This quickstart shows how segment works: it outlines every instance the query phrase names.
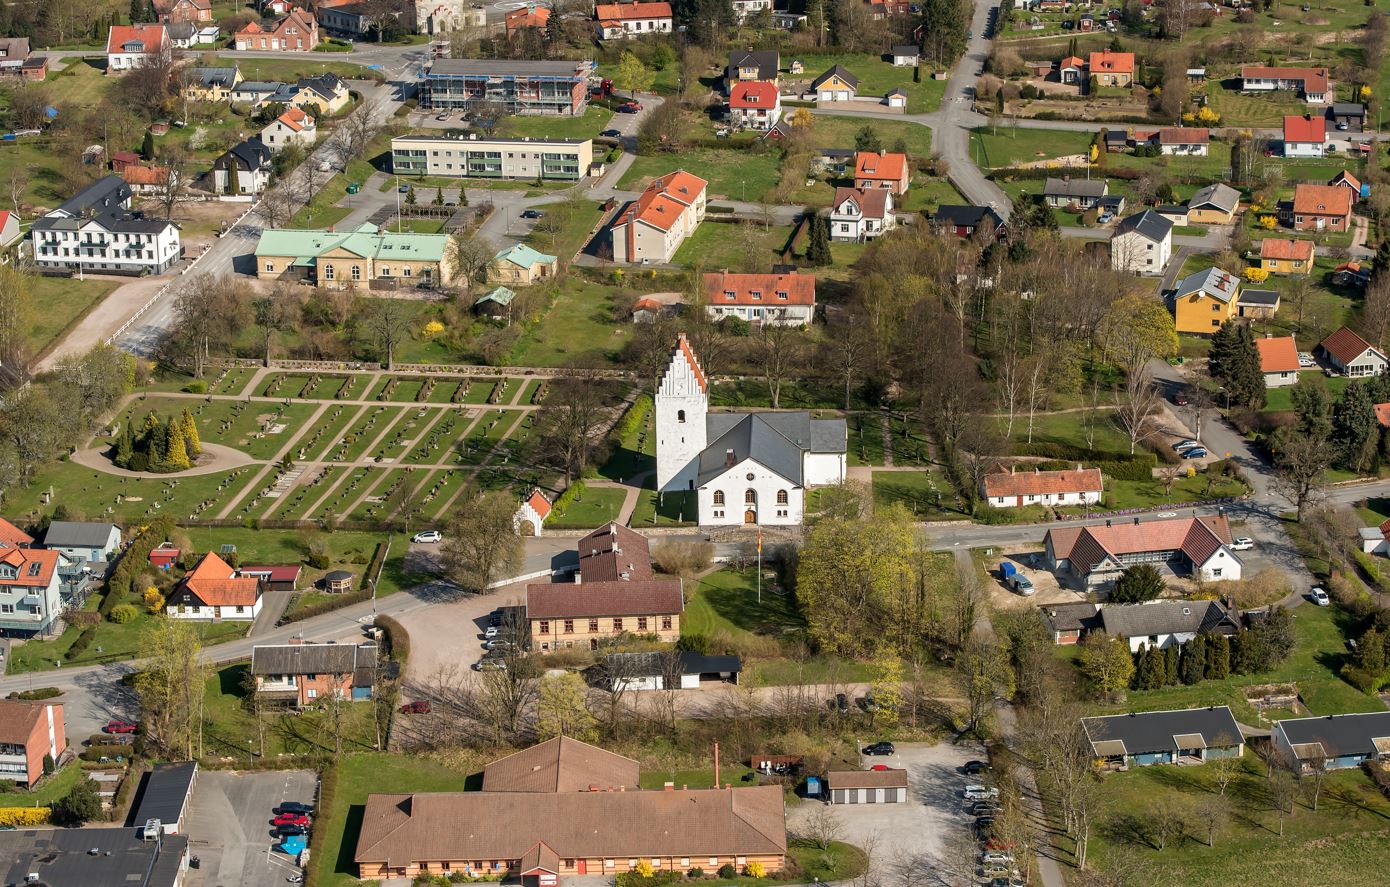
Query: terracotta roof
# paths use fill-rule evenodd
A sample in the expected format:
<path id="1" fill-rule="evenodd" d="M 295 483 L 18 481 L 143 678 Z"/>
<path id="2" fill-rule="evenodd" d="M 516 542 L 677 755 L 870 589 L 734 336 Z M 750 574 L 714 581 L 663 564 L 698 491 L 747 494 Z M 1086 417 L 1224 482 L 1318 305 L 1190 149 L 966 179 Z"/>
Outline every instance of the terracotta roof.
<path id="1" fill-rule="evenodd" d="M 106 52 L 109 54 L 125 52 L 123 46 L 133 41 L 140 41 L 144 43 L 143 53 L 157 53 L 164 47 L 167 38 L 165 26 L 161 24 L 143 23 L 132 25 L 116 25 L 109 29 Z"/>
<path id="2" fill-rule="evenodd" d="M 1135 54 L 1131 52 L 1115 52 L 1107 51 L 1090 52 L 1088 67 L 1092 75 L 1098 72 L 1113 73 L 1133 73 L 1135 65 Z"/>
<path id="3" fill-rule="evenodd" d="M 1300 183 L 1295 187 L 1293 210 L 1294 214 L 1347 216 L 1352 212 L 1352 195 L 1348 189 L 1340 186 Z"/>
<path id="4" fill-rule="evenodd" d="M 741 81 L 731 86 L 729 102 L 731 109 L 759 109 L 776 107 L 779 99 L 779 90 L 775 84 L 767 81 Z"/>
<path id="5" fill-rule="evenodd" d="M 547 26 L 551 13 L 551 9 L 543 6 L 524 6 L 506 13 L 505 20 L 506 27 L 509 33 L 521 27 L 534 27 L 543 29 Z"/>
<path id="6" fill-rule="evenodd" d="M 647 538 L 620 523 L 610 522 L 581 538 L 576 544 L 580 573 L 584 581 L 614 581 L 624 579 L 654 579 Z"/>
<path id="7" fill-rule="evenodd" d="M 860 189 L 851 187 L 839 186 L 836 190 L 831 209 L 841 207 L 846 200 L 854 200 L 859 207 L 862 215 L 869 218 L 884 219 L 888 213 L 888 202 L 889 194 L 887 189 Z"/>
<path id="8" fill-rule="evenodd" d="M 667 2 L 635 2 L 624 4 L 597 4 L 596 9 L 596 18 L 602 22 L 612 21 L 672 18 L 673 14 L 671 4 Z"/>
<path id="9" fill-rule="evenodd" d="M 123 168 L 120 174 L 125 181 L 132 185 L 153 186 L 162 184 L 169 170 L 164 167 L 148 167 L 137 165 L 131 165 Z"/>
<path id="10" fill-rule="evenodd" d="M 1374 405 L 1374 410 L 1378 424 L 1382 427 L 1390 427 L 1390 402 L 1385 403 L 1379 403 Z"/>
<path id="11" fill-rule="evenodd" d="M 206 553 L 180 583 L 179 590 L 190 594 L 205 606 L 253 606 L 261 594 L 261 581 L 254 577 L 238 577 L 235 570 L 216 554 Z"/>
<path id="12" fill-rule="evenodd" d="M 394 868 L 422 860 L 520 859 L 540 840 L 564 858 L 684 857 L 783 854 L 787 848 L 782 787 L 770 785 L 735 789 L 561 793 L 489 792 L 369 794 L 354 858 L 357 863 L 384 863 Z"/>
<path id="13" fill-rule="evenodd" d="M 703 274 L 703 287 L 709 305 L 792 305 L 815 306 L 815 279 L 814 275 L 796 272 L 785 274 L 755 274 L 716 272 Z M 756 292 L 760 298 L 753 298 Z"/>
<path id="14" fill-rule="evenodd" d="M 57 705 L 61 716 L 62 705 L 58 703 L 0 700 L 0 744 L 23 745 L 27 744 L 41 718 L 45 718 L 45 711 L 48 705 Z"/>
<path id="15" fill-rule="evenodd" d="M 633 311 L 660 311 L 664 306 L 662 302 L 652 297 L 641 297 L 633 304 Z"/>
<path id="16" fill-rule="evenodd" d="M 289 108 L 276 119 L 296 132 L 302 132 L 306 127 L 314 125 L 314 118 L 299 108 Z"/>
<path id="17" fill-rule="evenodd" d="M 1062 59 L 1059 64 L 1059 68 L 1081 68 L 1085 66 L 1085 60 L 1077 56 L 1069 56 Z"/>
<path id="18" fill-rule="evenodd" d="M 623 580 L 552 584 L 533 584 L 527 586 L 526 601 L 528 619 L 579 619 L 605 617 L 652 616 L 679 614 L 683 609 L 682 584 L 680 579 Z"/>
<path id="19" fill-rule="evenodd" d="M 678 170 L 656 179 L 649 185 L 649 189 L 657 189 L 664 192 L 673 199 L 686 205 L 694 205 L 709 183 L 705 180 L 683 170 Z"/>
<path id="20" fill-rule="evenodd" d="M 559 736 L 485 765 L 482 786 L 484 792 L 576 792 L 639 787 L 640 764 L 634 760 L 568 737 Z"/>
<path id="21" fill-rule="evenodd" d="M 1158 139 L 1160 144 L 1168 145 L 1191 144 L 1208 144 L 1210 140 L 1209 128 L 1201 127 L 1166 127 L 1158 130 Z"/>
<path id="22" fill-rule="evenodd" d="M 1343 326 L 1331 334 L 1320 343 L 1320 347 L 1327 353 L 1335 358 L 1345 366 L 1350 364 L 1372 347 L 1370 343 L 1350 328 Z"/>
<path id="23" fill-rule="evenodd" d="M 32 537 L 4 518 L 0 516 L 0 547 L 19 547 L 32 545 L 34 541 Z"/>
<path id="24" fill-rule="evenodd" d="M 901 153 L 861 151 L 856 154 L 855 179 L 871 179 L 893 181 L 901 181 L 907 174 L 907 156 Z"/>
<path id="25" fill-rule="evenodd" d="M 1109 555 L 1121 555 L 1152 551 L 1180 550 L 1196 563 L 1202 563 L 1223 544 L 1230 544 L 1231 538 L 1228 520 L 1223 516 L 1145 521 L 1104 526 L 1098 525 L 1081 528 L 1074 537 L 1057 530 L 1049 530 L 1048 535 L 1056 557 L 1069 559 L 1082 573 L 1088 573 Z"/>
<path id="26" fill-rule="evenodd" d="M 1285 143 L 1311 143 L 1322 144 L 1326 139 L 1326 118 L 1319 116 L 1285 115 L 1283 119 L 1283 135 Z"/>
<path id="27" fill-rule="evenodd" d="M 1329 85 L 1327 68 L 1274 67 L 1252 66 L 1242 66 L 1241 73 L 1242 79 L 1270 79 L 1302 81 L 1304 93 L 1325 93 Z"/>
<path id="28" fill-rule="evenodd" d="M 56 550 L 9 547 L 0 549 L 0 563 L 14 567 L 18 574 L 13 578 L 0 577 L 0 587 L 27 588 L 46 587 L 50 584 L 62 555 Z"/>
<path id="29" fill-rule="evenodd" d="M 535 489 L 531 494 L 526 501 L 543 521 L 552 510 L 552 505 L 549 499 L 539 489 Z"/>
<path id="30" fill-rule="evenodd" d="M 672 352 L 672 361 L 678 354 L 683 356 L 691 369 L 698 385 L 702 391 L 707 393 L 709 388 L 708 381 L 693 351 L 685 334 L 681 333 L 678 337 Z"/>
<path id="31" fill-rule="evenodd" d="M 1262 241 L 1260 254 L 1262 259 L 1298 261 L 1308 261 L 1313 258 L 1314 250 L 1314 245 L 1312 241 L 1280 238 L 1267 238 Z"/>
<path id="32" fill-rule="evenodd" d="M 1297 372 L 1299 368 L 1298 353 L 1294 338 L 1290 336 L 1270 337 L 1257 339 L 1256 344 L 1260 360 L 1261 371 L 1265 373 L 1286 372 Z"/>
<path id="33" fill-rule="evenodd" d="M 905 789 L 908 785 L 907 770 L 897 768 L 885 770 L 857 770 L 827 771 L 826 780 L 830 789 L 888 788 L 900 787 Z"/>
<path id="34" fill-rule="evenodd" d="M 682 170 L 654 180 L 614 223 L 614 227 L 639 221 L 664 231 L 669 230 L 681 217 L 686 207 L 694 205 L 707 182 Z"/>
<path id="35" fill-rule="evenodd" d="M 302 571 L 302 567 L 298 565 L 244 565 L 239 568 L 239 573 L 246 576 L 264 577 L 268 581 L 280 582 L 287 581 L 297 581 Z"/>
<path id="36" fill-rule="evenodd" d="M 984 480 L 985 495 L 989 498 L 1000 497 L 1030 496 L 1092 491 L 1102 491 L 1102 470 L 1093 468 L 1072 470 L 1007 472 L 987 475 Z"/>

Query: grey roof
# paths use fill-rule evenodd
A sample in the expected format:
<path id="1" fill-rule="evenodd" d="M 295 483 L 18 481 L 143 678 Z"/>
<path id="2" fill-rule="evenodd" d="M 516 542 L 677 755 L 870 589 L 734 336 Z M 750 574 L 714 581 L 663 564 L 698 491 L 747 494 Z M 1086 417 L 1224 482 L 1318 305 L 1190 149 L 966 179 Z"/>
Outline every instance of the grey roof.
<path id="1" fill-rule="evenodd" d="M 51 230 L 78 231 L 91 219 L 109 231 L 120 233 L 159 233 L 174 222 L 136 217 L 125 206 L 132 194 L 130 186 L 120 176 L 109 175 L 90 184 L 49 213 L 35 220 L 32 227 L 36 231 Z"/>
<path id="2" fill-rule="evenodd" d="M 996 229 L 1003 225 L 1003 221 L 991 207 L 986 206 L 941 204 L 932 216 L 932 220 L 938 224 L 947 223 L 957 226 L 971 226 L 978 227 L 984 224 L 987 219 L 992 220 L 992 227 Z"/>
<path id="3" fill-rule="evenodd" d="M 1333 116 L 1359 116 L 1364 117 L 1366 113 L 1363 103 L 1349 102 L 1335 102 L 1332 106 L 1332 112 Z"/>
<path id="4" fill-rule="evenodd" d="M 1168 238 L 1171 233 L 1173 226 L 1172 221 L 1152 210 L 1145 209 L 1141 212 L 1127 217 L 1119 222 L 1115 231 L 1115 237 L 1127 233 L 1134 232 L 1154 242 L 1160 242 Z"/>
<path id="5" fill-rule="evenodd" d="M 1082 718 L 1081 725 L 1092 745 L 1106 741 L 1123 742 L 1125 754 L 1132 755 L 1178 750 L 1180 746 L 1174 739 L 1179 736 L 1200 735 L 1205 742 L 1205 749 L 1233 746 L 1242 742 L 1242 733 L 1228 706 L 1138 713 L 1101 717 Z"/>
<path id="6" fill-rule="evenodd" d="M 236 86 L 236 92 L 255 92 L 274 93 L 281 89 L 286 84 L 275 81 L 258 81 L 246 80 Z"/>
<path id="7" fill-rule="evenodd" d="M 1261 289 L 1243 289 L 1238 298 L 1238 304 L 1245 305 L 1256 305 L 1273 307 L 1278 305 L 1280 300 L 1280 291 Z"/>
<path id="8" fill-rule="evenodd" d="M 1166 204 L 1155 207 L 1155 211 L 1162 215 L 1173 215 L 1186 216 L 1188 212 L 1188 207 L 1177 204 Z"/>
<path id="9" fill-rule="evenodd" d="M 570 61 L 457 59 L 437 59 L 427 72 L 427 76 L 466 76 L 470 75 L 506 77 L 549 77 L 570 78 L 584 76 L 583 68 L 589 63 Z"/>
<path id="10" fill-rule="evenodd" d="M 1239 205 L 1240 194 L 1237 190 L 1221 183 L 1217 183 L 1200 188 L 1187 203 L 1189 209 L 1209 205 L 1227 212 L 1233 212 Z"/>
<path id="11" fill-rule="evenodd" d="M 171 39 L 187 40 L 192 38 L 197 31 L 195 25 L 191 22 L 171 22 L 165 25 L 168 34 Z"/>
<path id="12" fill-rule="evenodd" d="M 1193 633 L 1210 632 L 1227 633 L 1235 631 L 1236 624 L 1224 606 L 1215 601 L 1160 600 L 1134 604 L 1116 604 L 1101 606 L 1099 614 L 1103 628 L 1111 636 L 1124 638 L 1181 633 Z"/>
<path id="13" fill-rule="evenodd" d="M 1374 712 L 1372 713 L 1336 715 L 1331 716 L 1281 720 L 1277 722 L 1274 729 L 1281 732 L 1291 745 L 1321 743 L 1327 758 L 1348 755 L 1374 755 L 1378 752 L 1372 740 L 1390 740 L 1390 712 Z"/>
<path id="14" fill-rule="evenodd" d="M 0 832 L 0 883 L 22 884 L 31 872 L 41 876 L 36 887 L 66 887 L 71 884 L 86 887 L 171 887 L 182 882 L 184 861 L 188 850 L 188 837 L 181 835 L 165 835 L 158 841 L 142 841 L 133 829 L 89 827 L 77 829 L 30 829 Z"/>
<path id="15" fill-rule="evenodd" d="M 1077 603 L 1061 603 L 1041 607 L 1045 618 L 1055 632 L 1066 631 L 1088 631 L 1100 627 L 1096 604 L 1085 602 Z"/>
<path id="16" fill-rule="evenodd" d="M 699 483 L 704 483 L 726 471 L 728 451 L 732 450 L 735 463 L 751 458 L 793 483 L 802 484 L 803 452 L 842 453 L 847 450 L 847 427 L 843 419 L 813 419 L 808 411 L 772 411 L 746 414 L 732 413 L 711 413 L 707 415 L 707 439 L 710 443 L 700 456 Z"/>
<path id="17" fill-rule="evenodd" d="M 742 671 L 740 657 L 736 655 L 707 655 L 681 650 L 678 654 L 678 666 L 682 675 L 713 673 L 737 673 Z M 624 663 L 617 673 L 632 677 L 660 676 L 666 672 L 666 665 L 661 652 L 611 653 L 606 659 Z"/>
<path id="18" fill-rule="evenodd" d="M 214 169 L 226 169 L 233 158 L 239 167 L 252 172 L 269 166 L 271 161 L 271 153 L 268 147 L 263 142 L 260 136 L 256 135 L 235 145 L 229 149 L 214 162 Z"/>
<path id="19" fill-rule="evenodd" d="M 1105 141 L 1107 144 L 1114 143 L 1127 144 L 1131 138 L 1126 130 L 1107 130 L 1105 134 Z"/>
<path id="20" fill-rule="evenodd" d="M 921 54 L 918 46 L 914 45 L 894 45 L 891 50 L 892 56 L 913 56 Z"/>
<path id="21" fill-rule="evenodd" d="M 512 290 L 504 286 L 498 286 L 493 290 L 477 299 L 474 304 L 476 306 L 488 302 L 494 303 L 503 306 L 507 306 L 514 300 L 516 293 Z"/>
<path id="22" fill-rule="evenodd" d="M 236 79 L 238 68 L 233 66 L 231 67 L 203 67 L 195 68 L 193 72 L 197 75 L 200 85 L 206 87 L 216 85 L 231 87 Z"/>
<path id="23" fill-rule="evenodd" d="M 726 72 L 726 76 L 735 68 L 745 66 L 757 66 L 759 79 L 768 80 L 775 80 L 778 76 L 780 61 L 779 53 L 775 50 L 764 50 L 758 51 L 736 50 L 729 53 L 729 63 Z"/>
<path id="24" fill-rule="evenodd" d="M 52 521 L 44 537 L 44 547 L 85 547 L 98 548 L 106 545 L 114 525 L 110 523 L 62 521 Z"/>
<path id="25" fill-rule="evenodd" d="M 1097 198 L 1105 195 L 1108 189 L 1107 181 L 1103 180 L 1069 179 L 1052 178 L 1046 178 L 1044 193 L 1047 196 L 1087 197 Z"/>
<path id="26" fill-rule="evenodd" d="M 157 819 L 164 823 L 178 823 L 182 817 L 186 803 L 192 791 L 197 768 L 197 762 L 184 762 L 158 765 L 152 770 L 144 775 L 137 802 L 132 807 L 132 812 L 127 821 L 127 825 L 141 825 L 151 819 Z"/>
<path id="27" fill-rule="evenodd" d="M 1239 279 L 1217 267 L 1213 266 L 1190 274 L 1177 283 L 1175 301 L 1200 292 L 1227 303 L 1236 295 L 1240 283 Z"/>
<path id="28" fill-rule="evenodd" d="M 306 643 L 263 645 L 252 647 L 251 674 L 258 675 L 344 674 L 376 664 L 377 646 L 371 643 L 357 644 Z"/>
<path id="29" fill-rule="evenodd" d="M 132 194 L 130 187 L 119 175 L 108 175 L 86 186 L 56 208 L 54 212 L 76 217 L 81 216 L 98 215 L 121 207 L 123 203 L 129 200 Z"/>
<path id="30" fill-rule="evenodd" d="M 330 100 L 347 88 L 346 84 L 337 74 L 326 73 L 312 77 L 300 78 L 295 85 L 300 88 L 307 88 Z"/>
<path id="31" fill-rule="evenodd" d="M 816 89 L 824 82 L 833 76 L 837 76 L 852 88 L 857 89 L 860 81 L 858 77 L 839 64 L 835 64 L 833 67 L 825 72 L 813 81 L 811 85 L 812 89 Z"/>

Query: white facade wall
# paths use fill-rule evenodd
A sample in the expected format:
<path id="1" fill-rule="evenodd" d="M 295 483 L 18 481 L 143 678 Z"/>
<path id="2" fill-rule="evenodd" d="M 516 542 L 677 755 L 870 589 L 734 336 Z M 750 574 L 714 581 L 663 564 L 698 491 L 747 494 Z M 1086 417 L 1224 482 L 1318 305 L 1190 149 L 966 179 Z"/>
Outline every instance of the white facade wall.
<path id="1" fill-rule="evenodd" d="M 1223 580 L 1241 580 L 1243 565 L 1239 559 L 1223 545 L 1205 562 L 1197 566 L 1197 571 L 1204 581 Z"/>
<path id="2" fill-rule="evenodd" d="M 685 226 L 678 222 L 665 231 L 640 220 L 613 229 L 613 250 L 615 262 L 630 263 L 669 263 L 685 238 Z M 629 227 L 632 232 L 629 240 Z"/>
<path id="3" fill-rule="evenodd" d="M 814 306 L 806 305 L 778 305 L 774 303 L 769 305 L 707 305 L 708 315 L 716 320 L 730 316 L 740 318 L 753 323 L 762 323 L 779 326 L 806 326 L 812 323 L 814 312 Z"/>
<path id="4" fill-rule="evenodd" d="M 235 607 L 208 607 L 167 605 L 165 614 L 170 618 L 194 621 L 201 620 L 210 621 L 216 619 L 223 621 L 253 621 L 261 610 L 263 598 L 258 597 L 253 606 Z"/>
<path id="5" fill-rule="evenodd" d="M 316 137 L 316 126 L 307 126 L 300 130 L 293 129 L 277 119 L 261 131 L 261 139 L 272 152 L 282 150 L 292 143 L 298 142 L 306 147 L 310 147 L 314 144 Z"/>
<path id="6" fill-rule="evenodd" d="M 732 4 L 735 20 L 741 23 L 764 10 L 772 10 L 772 0 L 732 0 Z"/>
<path id="7" fill-rule="evenodd" d="M 770 108 L 731 108 L 729 114 L 730 123 L 738 127 L 766 130 L 774 126 L 781 119 L 782 111 L 779 98 L 777 104 Z"/>
<path id="8" fill-rule="evenodd" d="M 806 485 L 812 487 L 843 483 L 847 474 L 847 458 L 845 453 L 806 453 L 803 458 L 803 480 Z"/>
<path id="9" fill-rule="evenodd" d="M 708 395 L 701 387 L 692 367 L 683 354 L 677 352 L 663 377 L 655 399 L 655 417 L 658 490 L 663 492 L 693 489 L 698 469 L 698 457 L 707 444 Z"/>
<path id="10" fill-rule="evenodd" d="M 269 183 L 271 171 L 268 167 L 260 170 L 248 172 L 239 169 L 237 183 L 240 194 L 259 194 L 267 189 Z M 213 176 L 215 193 L 221 194 L 225 192 L 227 186 L 228 170 L 213 170 Z"/>
<path id="11" fill-rule="evenodd" d="M 642 19 L 625 19 L 618 22 L 616 26 L 601 26 L 601 39 L 627 39 L 652 34 L 668 34 L 672 32 L 672 18 L 644 18 Z"/>
<path id="12" fill-rule="evenodd" d="M 1263 373 L 1265 384 L 1267 388 L 1291 386 L 1297 382 L 1297 371 L 1285 371 L 1283 372 Z"/>
<path id="13" fill-rule="evenodd" d="M 1284 142 L 1284 157 L 1289 158 L 1319 158 L 1323 156 L 1324 150 L 1323 143 L 1301 142 Z"/>
<path id="14" fill-rule="evenodd" d="M 1344 365 L 1334 355 L 1327 354 L 1330 363 L 1345 375 L 1355 377 L 1373 376 L 1382 373 L 1387 367 L 1387 360 L 1373 350 L 1368 350 L 1356 358 L 1350 365 Z"/>
<path id="15" fill-rule="evenodd" d="M 1162 634 L 1154 636 L 1135 636 L 1127 639 L 1132 653 L 1137 653 L 1140 648 L 1147 646 L 1151 648 L 1164 649 L 1170 646 L 1184 644 L 1196 637 L 1196 633 L 1183 632 L 1171 634 Z"/>
<path id="16" fill-rule="evenodd" d="M 988 498 L 988 504 L 992 507 L 1006 508 L 1038 504 L 1038 505 L 1061 506 L 1094 504 L 1099 502 L 1103 493 L 1099 491 L 1074 491 L 1057 494 L 1048 494 L 1017 496 L 997 496 Z"/>
<path id="17" fill-rule="evenodd" d="M 700 487 L 697 494 L 700 526 L 736 526 L 745 525 L 792 526 L 801 524 L 804 513 L 804 489 L 752 460 L 746 459 Z M 785 493 L 787 502 L 779 504 L 778 493 Z M 747 502 L 748 490 L 753 490 L 752 503 Z M 718 493 L 723 493 L 723 504 L 718 504 Z M 747 520 L 750 510 L 754 519 Z"/>
<path id="18" fill-rule="evenodd" d="M 1166 155 L 1197 156 L 1207 156 L 1209 152 L 1209 144 L 1173 144 L 1171 145 L 1160 145 L 1160 153 Z"/>
<path id="19" fill-rule="evenodd" d="M 111 271 L 158 274 L 166 270 L 179 259 L 181 251 L 179 228 L 171 222 L 157 233 L 126 233 L 109 230 L 92 219 L 78 231 L 42 230 L 34 231 L 34 257 L 38 267 L 58 270 Z"/>
<path id="20" fill-rule="evenodd" d="M 1171 236 L 1159 241 L 1155 241 L 1134 231 L 1128 231 L 1113 238 L 1111 244 L 1112 269 L 1142 275 L 1161 275 L 1171 256 Z"/>

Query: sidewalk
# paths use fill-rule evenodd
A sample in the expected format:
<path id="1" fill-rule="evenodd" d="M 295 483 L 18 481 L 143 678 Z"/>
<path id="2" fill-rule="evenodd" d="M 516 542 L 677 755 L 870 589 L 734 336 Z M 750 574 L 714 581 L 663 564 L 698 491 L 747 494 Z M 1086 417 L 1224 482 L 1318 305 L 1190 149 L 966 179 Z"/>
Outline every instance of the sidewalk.
<path id="1" fill-rule="evenodd" d="M 139 278 L 86 275 L 98 279 L 118 279 L 126 282 L 106 296 L 78 325 L 71 329 L 55 349 L 35 366 L 35 373 L 51 370 L 67 358 L 84 353 L 108 338 L 161 288 L 171 280 L 173 275 Z"/>

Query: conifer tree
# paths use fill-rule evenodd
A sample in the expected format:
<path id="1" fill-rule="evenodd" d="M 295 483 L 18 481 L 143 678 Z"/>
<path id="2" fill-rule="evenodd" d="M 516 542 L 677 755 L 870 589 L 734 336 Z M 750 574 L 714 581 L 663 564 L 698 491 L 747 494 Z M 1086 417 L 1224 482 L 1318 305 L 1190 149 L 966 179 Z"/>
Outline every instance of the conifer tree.
<path id="1" fill-rule="evenodd" d="M 126 422 L 117 438 L 115 452 L 114 463 L 117 467 L 128 468 L 134 451 L 134 441 L 133 430 L 130 422 Z"/>
<path id="2" fill-rule="evenodd" d="M 152 130 L 148 129 L 145 132 L 141 150 L 141 156 L 145 161 L 153 160 L 155 152 L 154 141 Z"/>
<path id="3" fill-rule="evenodd" d="M 1179 674 L 1182 683 L 1186 685 L 1196 684 L 1203 680 L 1205 669 L 1206 642 L 1202 636 L 1198 636 L 1182 646 L 1180 653 Z"/>
<path id="4" fill-rule="evenodd" d="M 201 442 L 196 422 L 189 410 L 185 409 L 182 414 L 181 423 L 186 448 L 191 457 L 201 454 Z"/>
<path id="5" fill-rule="evenodd" d="M 1210 633 L 1207 637 L 1207 648 L 1205 668 L 1207 679 L 1221 680 L 1230 676 L 1230 645 L 1227 637 Z"/>
<path id="6" fill-rule="evenodd" d="M 1174 644 L 1163 651 L 1163 686 L 1177 685 L 1179 678 L 1179 655 L 1178 646 Z"/>
<path id="7" fill-rule="evenodd" d="M 810 228 L 806 258 L 811 265 L 819 267 L 831 264 L 832 259 L 825 222 L 814 209 L 808 208 L 806 212 Z"/>
<path id="8" fill-rule="evenodd" d="M 182 470 L 192 466 L 188 455 L 181 423 L 175 421 L 171 418 L 167 425 L 167 448 L 163 463 L 171 468 Z"/>

